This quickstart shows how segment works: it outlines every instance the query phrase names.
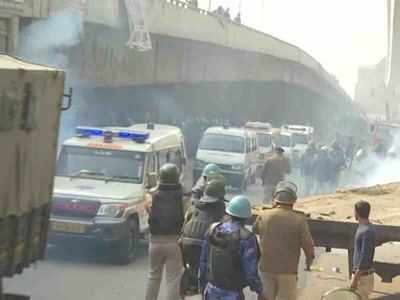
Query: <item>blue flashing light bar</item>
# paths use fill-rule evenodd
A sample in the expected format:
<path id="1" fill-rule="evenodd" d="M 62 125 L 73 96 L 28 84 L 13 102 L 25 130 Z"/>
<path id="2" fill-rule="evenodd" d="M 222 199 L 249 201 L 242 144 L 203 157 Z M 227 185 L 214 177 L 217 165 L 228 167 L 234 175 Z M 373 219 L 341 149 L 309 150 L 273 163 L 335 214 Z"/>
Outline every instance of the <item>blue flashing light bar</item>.
<path id="1" fill-rule="evenodd" d="M 96 137 L 104 136 L 105 132 L 112 132 L 113 137 L 118 137 L 122 139 L 128 139 L 139 142 L 144 142 L 148 139 L 150 135 L 148 132 L 130 131 L 111 130 L 89 127 L 77 127 L 76 130 L 76 134 L 83 137 L 98 136 Z"/>

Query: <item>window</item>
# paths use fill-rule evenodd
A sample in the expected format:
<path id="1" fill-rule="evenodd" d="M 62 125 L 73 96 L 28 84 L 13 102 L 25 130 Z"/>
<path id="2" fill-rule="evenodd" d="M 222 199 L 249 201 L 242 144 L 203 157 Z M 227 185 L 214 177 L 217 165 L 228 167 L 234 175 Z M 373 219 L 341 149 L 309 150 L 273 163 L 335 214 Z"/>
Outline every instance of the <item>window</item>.
<path id="1" fill-rule="evenodd" d="M 169 162 L 170 158 L 170 156 L 168 152 L 166 151 L 162 151 L 158 153 L 158 169 L 162 167 L 165 164 Z"/>
<path id="2" fill-rule="evenodd" d="M 292 135 L 293 139 L 296 144 L 307 144 L 308 142 L 308 135 L 302 134 L 298 134 L 296 133 Z"/>
<path id="3" fill-rule="evenodd" d="M 149 173 L 156 173 L 157 171 L 157 162 L 155 154 L 149 154 L 148 163 L 148 169 Z"/>
<path id="4" fill-rule="evenodd" d="M 256 138 L 254 138 L 252 139 L 253 147 L 253 152 L 256 152 L 257 150 L 257 143 Z"/>
<path id="5" fill-rule="evenodd" d="M 265 134 L 257 134 L 257 138 L 258 144 L 260 147 L 270 147 L 271 145 L 271 135 Z"/>
<path id="6" fill-rule="evenodd" d="M 210 134 L 205 134 L 200 143 L 199 149 L 206 150 L 226 152 L 244 153 L 245 149 L 245 139 L 242 137 L 229 135 L 219 134 Z"/>
<path id="7" fill-rule="evenodd" d="M 178 169 L 182 171 L 182 158 L 181 151 L 179 150 L 175 151 L 170 153 L 170 162 L 174 164 L 178 167 Z"/>
<path id="8" fill-rule="evenodd" d="M 61 151 L 59 160 L 57 166 L 57 170 L 56 174 L 59 176 L 75 176 L 95 179 L 128 182 L 141 183 L 142 181 L 144 161 L 144 153 L 128 151 L 123 151 L 103 149 L 96 149 L 80 147 L 64 146 Z"/>
<path id="9" fill-rule="evenodd" d="M 249 137 L 246 137 L 246 153 L 250 153 L 252 149 L 251 140 Z"/>
<path id="10" fill-rule="evenodd" d="M 291 145 L 291 137 L 286 135 L 280 135 L 279 138 L 279 142 L 278 144 L 283 147 L 290 147 Z"/>

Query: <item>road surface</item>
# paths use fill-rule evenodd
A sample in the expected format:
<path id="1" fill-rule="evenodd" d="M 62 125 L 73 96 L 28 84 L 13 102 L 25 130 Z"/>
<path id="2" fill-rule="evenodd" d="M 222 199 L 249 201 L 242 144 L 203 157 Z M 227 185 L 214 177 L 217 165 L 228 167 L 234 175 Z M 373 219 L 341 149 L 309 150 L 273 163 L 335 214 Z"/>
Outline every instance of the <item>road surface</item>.
<path id="1" fill-rule="evenodd" d="M 113 265 L 107 253 L 103 253 L 98 249 L 85 248 L 83 244 L 80 248 L 73 247 L 65 251 L 55 247 L 49 246 L 47 260 L 40 262 L 35 266 L 27 270 L 21 275 L 5 280 L 4 285 L 7 292 L 31 295 L 33 300 L 101 300 L 105 299 L 136 300 L 142 300 L 144 297 L 148 265 L 147 244 L 144 240 L 140 246 L 138 258 L 128 266 Z M 262 188 L 258 186 L 250 186 L 247 193 L 255 204 L 262 199 Z M 164 295 L 164 288 L 161 288 L 161 295 Z M 232 197 L 234 193 L 229 193 L 228 198 Z"/>
<path id="2" fill-rule="evenodd" d="M 102 253 L 100 249 L 87 248 L 83 245 L 66 250 L 49 246 L 47 260 L 40 262 L 35 266 L 27 270 L 21 275 L 5 280 L 4 285 L 6 291 L 16 293 L 30 295 L 33 300 L 104 300 L 114 299 L 127 300 L 143 300 L 147 278 L 148 259 L 147 252 L 147 242 L 142 241 L 137 259 L 127 267 L 113 264 L 107 253 Z M 341 270 L 345 270 L 347 259 L 344 253 L 323 254 L 320 250 L 320 259 L 316 261 L 316 265 L 322 265 L 325 269 L 320 273 L 306 273 L 301 271 L 299 275 L 299 286 L 303 295 L 298 300 L 307 300 L 320 299 L 320 295 L 331 287 L 348 285 L 345 273 L 339 274 L 340 280 L 334 278 L 330 280 L 332 274 L 328 274 L 332 267 L 340 266 Z M 255 186 L 250 186 L 246 193 L 254 204 L 259 203 L 263 197 L 262 188 L 259 183 Z M 391 285 L 389 290 L 400 290 L 400 279 L 395 285 Z M 253 294 L 247 293 L 247 300 L 257 299 Z M 382 293 L 389 289 L 387 285 L 379 288 Z M 384 294 L 386 299 L 400 299 L 399 295 L 394 298 Z M 165 295 L 165 290 L 162 286 L 160 297 Z M 234 193 L 229 193 L 228 198 L 232 197 Z M 298 176 L 293 179 L 298 182 Z M 338 274 L 333 274 L 333 277 L 338 277 Z M 304 264 L 300 264 L 300 271 Z M 396 253 L 400 253 L 399 248 Z M 389 251 L 390 256 L 393 251 Z"/>

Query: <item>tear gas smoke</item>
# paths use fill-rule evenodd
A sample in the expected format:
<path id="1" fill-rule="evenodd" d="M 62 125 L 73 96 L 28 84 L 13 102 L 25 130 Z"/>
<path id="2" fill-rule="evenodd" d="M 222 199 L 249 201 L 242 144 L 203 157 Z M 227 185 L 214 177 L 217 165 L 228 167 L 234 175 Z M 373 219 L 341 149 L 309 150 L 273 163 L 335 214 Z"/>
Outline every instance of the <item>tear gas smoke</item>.
<path id="1" fill-rule="evenodd" d="M 388 148 L 389 150 L 386 158 L 382 159 L 375 159 L 374 163 L 375 167 L 366 171 L 367 183 L 369 185 L 383 184 L 387 183 L 400 181 L 400 151 L 399 153 L 400 145 L 400 134 L 396 134 L 393 140 L 392 146 Z"/>
<path id="2" fill-rule="evenodd" d="M 66 9 L 50 15 L 47 19 L 35 22 L 23 30 L 21 34 L 21 41 L 19 55 L 23 58 L 36 63 L 40 63 L 67 70 L 67 78 L 65 86 L 70 87 L 72 80 L 69 75 L 73 72 L 69 72 L 71 67 L 68 60 L 68 49 L 79 44 L 83 33 L 83 19 L 81 14 L 73 9 Z M 74 93 L 72 108 L 68 111 L 62 113 L 59 136 L 59 142 L 73 134 L 73 129 L 76 125 L 77 119 L 76 117 L 78 108 L 77 105 L 79 95 Z"/>
<path id="3" fill-rule="evenodd" d="M 47 19 L 35 22 L 26 28 L 21 35 L 21 45 L 19 55 L 35 62 L 49 64 L 58 67 L 68 67 L 68 58 L 65 51 L 69 48 L 79 44 L 83 30 L 83 22 L 82 15 L 71 8 L 55 13 L 47 18 Z"/>

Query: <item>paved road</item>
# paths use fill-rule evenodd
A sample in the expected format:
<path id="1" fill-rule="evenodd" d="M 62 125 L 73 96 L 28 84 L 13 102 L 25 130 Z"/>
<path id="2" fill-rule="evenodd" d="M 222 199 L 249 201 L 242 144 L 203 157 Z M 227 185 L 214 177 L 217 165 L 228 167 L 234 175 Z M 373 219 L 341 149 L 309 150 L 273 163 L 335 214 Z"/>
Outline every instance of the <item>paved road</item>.
<path id="1" fill-rule="evenodd" d="M 136 260 L 127 266 L 114 265 L 107 254 L 98 249 L 87 248 L 83 245 L 66 250 L 49 246 L 47 260 L 39 263 L 34 267 L 11 279 L 5 279 L 4 286 L 7 292 L 31 295 L 33 300 L 81 300 L 126 299 L 139 300 L 144 299 L 148 262 L 147 249 L 148 243 L 144 240 L 140 247 L 139 254 Z M 254 204 L 261 202 L 263 197 L 261 183 L 249 187 L 246 193 Z M 235 195 L 236 191 L 229 191 L 228 199 Z M 245 299 L 257 299 L 250 296 Z M 163 287 L 160 295 L 164 295 Z"/>
<path id="2" fill-rule="evenodd" d="M 48 260 L 38 263 L 38 265 L 11 279 L 5 280 L 4 284 L 6 291 L 31 295 L 33 300 L 101 300 L 105 299 L 138 300 L 144 299 L 145 288 L 148 262 L 147 251 L 147 244 L 144 240 L 140 248 L 138 258 L 128 266 L 113 265 L 106 253 L 102 253 L 99 249 L 84 248 L 84 244 L 78 248 L 73 248 L 66 251 L 53 247 L 48 247 Z M 262 198 L 262 190 L 260 186 L 251 186 L 247 193 L 255 203 Z M 233 191 L 228 196 L 229 199 L 234 195 Z M 160 294 L 164 295 L 164 289 L 162 289 Z"/>

